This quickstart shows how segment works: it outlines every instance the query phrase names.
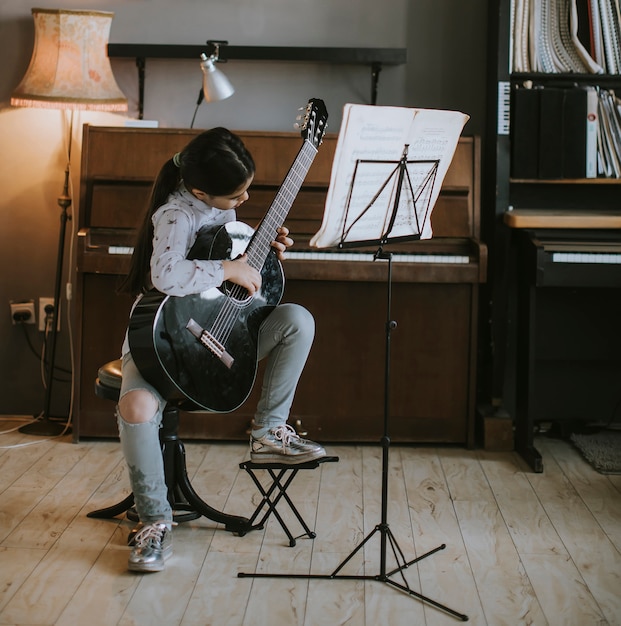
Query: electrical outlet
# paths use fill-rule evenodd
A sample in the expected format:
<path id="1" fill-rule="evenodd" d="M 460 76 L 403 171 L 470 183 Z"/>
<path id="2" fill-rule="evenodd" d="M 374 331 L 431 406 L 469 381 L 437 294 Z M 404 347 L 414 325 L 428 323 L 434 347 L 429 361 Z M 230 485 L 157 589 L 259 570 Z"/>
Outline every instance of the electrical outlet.
<path id="1" fill-rule="evenodd" d="M 49 297 L 39 297 L 39 331 L 46 332 L 46 323 L 51 323 L 51 318 L 45 308 L 50 306 L 54 309 L 54 298 Z M 60 318 L 58 315 L 57 320 L 57 330 L 60 330 Z"/>
<path id="2" fill-rule="evenodd" d="M 21 323 L 34 324 L 35 322 L 35 309 L 33 300 L 17 302 L 10 301 L 11 316 L 13 325 Z"/>

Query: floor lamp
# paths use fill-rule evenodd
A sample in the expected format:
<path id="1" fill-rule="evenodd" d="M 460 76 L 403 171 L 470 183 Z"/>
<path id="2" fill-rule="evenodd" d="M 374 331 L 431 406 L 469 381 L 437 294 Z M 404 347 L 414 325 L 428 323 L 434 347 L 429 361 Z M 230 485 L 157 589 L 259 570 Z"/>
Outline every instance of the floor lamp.
<path id="1" fill-rule="evenodd" d="M 50 420 L 50 410 L 54 377 L 66 230 L 71 203 L 70 188 L 70 166 L 74 111 L 84 110 L 95 111 L 126 111 L 128 107 L 127 100 L 115 81 L 107 54 L 108 40 L 113 13 L 99 11 L 32 8 L 35 30 L 34 47 L 30 64 L 23 79 L 11 96 L 11 104 L 15 106 L 69 110 L 67 157 L 63 191 L 58 200 L 61 211 L 54 295 L 54 309 L 52 313 L 47 354 L 47 382 L 44 407 L 42 418 L 18 429 L 22 432 L 35 435 L 52 436 L 62 433 L 67 426 Z"/>

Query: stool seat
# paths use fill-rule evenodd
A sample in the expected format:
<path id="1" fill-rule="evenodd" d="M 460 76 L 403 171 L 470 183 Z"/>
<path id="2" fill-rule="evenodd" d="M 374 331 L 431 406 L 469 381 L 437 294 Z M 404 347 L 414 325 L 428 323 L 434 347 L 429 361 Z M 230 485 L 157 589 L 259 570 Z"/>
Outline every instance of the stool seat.
<path id="1" fill-rule="evenodd" d="M 95 393 L 98 397 L 109 400 L 118 401 L 122 382 L 122 362 L 120 358 L 106 363 L 99 368 L 97 377 L 95 381 Z"/>
<path id="2" fill-rule="evenodd" d="M 316 469 L 320 464 L 328 462 L 339 462 L 339 456 L 324 456 L 324 457 L 303 463 L 298 463 L 294 464 L 264 461 L 265 462 L 255 462 L 250 460 L 240 463 L 240 469 L 273 469 L 277 470 L 286 469 Z"/>
<path id="3" fill-rule="evenodd" d="M 120 389 L 122 380 L 122 359 L 116 359 L 105 364 L 98 369 L 98 380 L 104 385 Z"/>

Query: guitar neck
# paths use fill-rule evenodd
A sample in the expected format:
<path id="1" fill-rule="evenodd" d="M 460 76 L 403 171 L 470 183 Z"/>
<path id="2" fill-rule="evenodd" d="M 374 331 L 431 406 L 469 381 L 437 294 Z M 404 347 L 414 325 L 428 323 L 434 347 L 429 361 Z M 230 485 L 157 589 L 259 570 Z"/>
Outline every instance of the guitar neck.
<path id="1" fill-rule="evenodd" d="M 305 140 L 286 177 L 278 191 L 270 207 L 248 245 L 246 250 L 249 265 L 259 270 L 263 267 L 278 228 L 283 225 L 297 195 L 317 153 L 317 148 L 310 142 Z"/>

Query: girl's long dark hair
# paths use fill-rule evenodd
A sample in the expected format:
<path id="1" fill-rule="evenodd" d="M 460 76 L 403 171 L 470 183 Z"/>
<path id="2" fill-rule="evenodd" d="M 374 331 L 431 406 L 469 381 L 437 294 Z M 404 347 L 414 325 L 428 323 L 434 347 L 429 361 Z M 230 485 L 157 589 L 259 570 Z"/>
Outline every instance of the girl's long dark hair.
<path id="1" fill-rule="evenodd" d="M 150 260 L 153 250 L 153 228 L 152 217 L 156 210 L 167 202 L 168 198 L 182 180 L 188 190 L 198 189 L 209 195 L 218 196 L 229 195 L 241 187 L 255 173 L 255 165 L 252 157 L 239 137 L 225 128 L 219 127 L 204 132 L 192 139 L 176 158 L 177 166 L 172 158 L 164 163 L 153 185 L 146 213 L 134 247 L 129 273 L 120 287 L 120 291 L 128 292 L 135 296 L 146 291 L 149 287 Z"/>

